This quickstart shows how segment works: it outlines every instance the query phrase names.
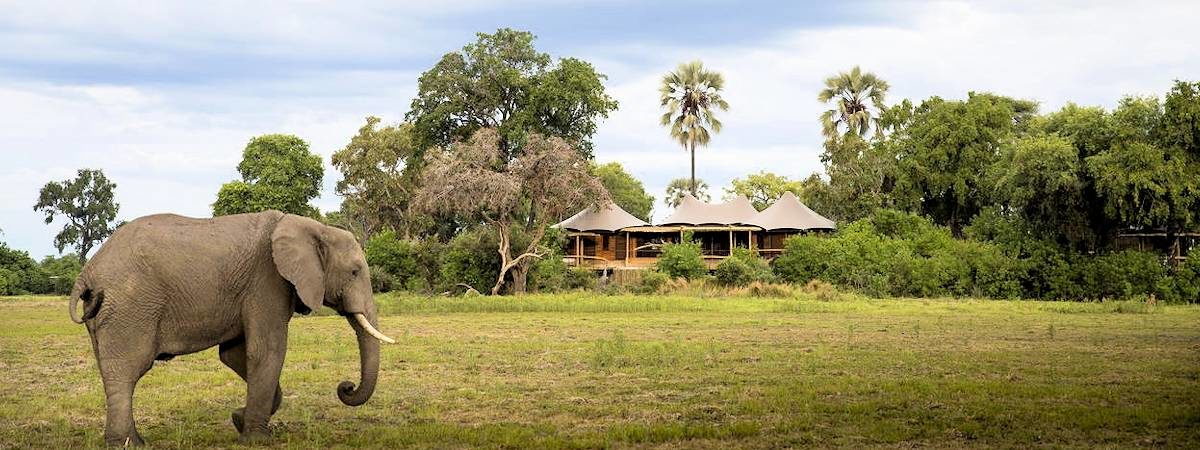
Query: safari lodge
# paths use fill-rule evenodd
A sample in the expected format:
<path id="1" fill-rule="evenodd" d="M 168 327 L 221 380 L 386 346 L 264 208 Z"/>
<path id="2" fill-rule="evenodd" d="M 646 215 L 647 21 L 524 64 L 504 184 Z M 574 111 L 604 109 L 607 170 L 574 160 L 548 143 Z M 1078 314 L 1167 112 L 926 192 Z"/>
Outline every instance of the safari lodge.
<path id="1" fill-rule="evenodd" d="M 641 269 L 653 266 L 659 258 L 663 244 L 679 242 L 686 232 L 691 232 L 694 240 L 700 244 L 706 264 L 711 270 L 738 247 L 754 249 L 764 258 L 773 258 L 783 251 L 785 239 L 796 234 L 833 231 L 836 223 L 811 210 L 789 191 L 763 211 L 757 211 L 746 197 L 736 197 L 724 203 L 705 203 L 688 194 L 669 217 L 653 225 L 635 217 L 613 203 L 601 208 L 588 208 L 555 225 L 567 233 L 568 239 L 565 258 L 570 264 L 598 269 L 623 268 Z"/>

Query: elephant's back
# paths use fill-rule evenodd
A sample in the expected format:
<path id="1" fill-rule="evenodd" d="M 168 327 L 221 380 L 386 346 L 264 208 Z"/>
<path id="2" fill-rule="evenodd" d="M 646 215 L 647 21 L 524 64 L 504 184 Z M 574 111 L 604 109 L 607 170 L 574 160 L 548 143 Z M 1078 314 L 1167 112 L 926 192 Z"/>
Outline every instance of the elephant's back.
<path id="1" fill-rule="evenodd" d="M 237 266 L 244 266 L 269 247 L 269 237 L 274 224 L 283 214 L 276 211 L 211 218 L 194 218 L 171 214 L 159 214 L 142 217 L 129 222 L 117 229 L 86 265 L 82 275 L 99 284 L 113 285 L 114 281 L 136 277 L 152 278 L 154 284 L 163 284 L 165 288 L 187 288 L 177 285 L 204 281 L 213 282 L 221 278 L 221 273 Z"/>

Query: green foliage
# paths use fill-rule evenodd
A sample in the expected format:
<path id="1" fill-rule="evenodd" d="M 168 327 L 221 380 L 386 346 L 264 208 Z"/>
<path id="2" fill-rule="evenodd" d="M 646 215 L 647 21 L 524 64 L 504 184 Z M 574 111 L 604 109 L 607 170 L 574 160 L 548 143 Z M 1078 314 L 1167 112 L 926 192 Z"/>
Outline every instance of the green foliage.
<path id="1" fill-rule="evenodd" d="M 682 278 L 690 280 L 704 276 L 708 272 L 702 256 L 702 250 L 700 244 L 693 241 L 690 233 L 686 233 L 680 243 L 667 243 L 662 246 L 660 257 L 656 264 L 656 269 L 672 278 Z"/>
<path id="2" fill-rule="evenodd" d="M 716 280 L 720 285 L 741 287 L 756 282 L 761 282 L 765 283 L 773 281 L 774 276 L 771 267 L 766 261 L 759 257 L 756 251 L 740 247 L 735 249 L 730 257 L 724 259 L 717 267 L 714 274 Z"/>
<path id="3" fill-rule="evenodd" d="M 655 198 L 647 193 L 642 182 L 628 173 L 619 162 L 611 162 L 593 166 L 591 171 L 601 182 L 608 191 L 611 198 L 614 203 L 632 215 L 645 221 L 649 221 Z"/>
<path id="4" fill-rule="evenodd" d="M 833 236 L 801 235 L 788 239 L 784 253 L 774 260 L 774 272 L 783 280 L 802 284 L 815 279 L 858 290 L 871 296 L 973 296 L 997 298 L 1014 298 L 1021 294 L 1021 265 L 993 244 L 955 240 L 947 229 L 936 226 L 921 217 L 897 211 L 880 210 L 871 217 L 846 225 Z"/>
<path id="5" fill-rule="evenodd" d="M 641 277 L 639 281 L 633 290 L 638 293 L 643 294 L 658 294 L 666 286 L 671 279 L 669 275 L 655 270 L 647 270 L 642 272 Z"/>
<path id="6" fill-rule="evenodd" d="M 82 269 L 82 265 L 79 260 L 78 256 L 74 254 L 66 254 L 57 257 L 51 256 L 47 256 L 43 258 L 39 265 L 42 272 L 46 275 L 49 285 L 49 290 L 43 293 L 51 293 L 59 295 L 66 295 L 70 293 L 74 286 L 75 281 Z"/>
<path id="7" fill-rule="evenodd" d="M 762 211 L 779 199 L 786 192 L 791 192 L 798 197 L 803 196 L 803 182 L 795 180 L 766 171 L 762 171 L 758 173 L 748 175 L 743 179 L 734 178 L 731 182 L 731 188 L 725 190 L 728 196 L 739 196 L 748 198 L 757 210 Z"/>
<path id="8" fill-rule="evenodd" d="M 1163 132 L 1164 112 L 1157 99 L 1126 97 L 1112 114 L 1116 136 L 1110 148 L 1086 159 L 1087 164 L 1094 177 L 1097 191 L 1104 196 L 1104 210 L 1109 218 L 1134 227 L 1164 228 L 1178 231 L 1200 222 L 1200 160 L 1183 148 L 1155 137 Z"/>
<path id="9" fill-rule="evenodd" d="M 293 214 L 317 217 L 317 210 L 307 202 L 319 195 L 324 170 L 320 157 L 310 152 L 308 144 L 296 136 L 280 134 L 271 134 L 256 137 L 250 140 L 243 152 L 243 158 L 237 168 L 243 179 L 224 184 L 221 188 L 213 205 L 213 216 L 258 212 L 273 209 Z"/>
<path id="10" fill-rule="evenodd" d="M 825 80 L 825 88 L 818 93 L 818 100 L 822 103 L 834 102 L 834 108 L 822 113 L 821 120 L 823 133 L 827 139 L 836 140 L 842 132 L 848 137 L 863 138 L 874 127 L 879 134 L 881 130 L 877 127 L 878 117 L 873 117 L 869 106 L 873 106 L 877 112 L 884 109 L 884 100 L 890 84 L 871 72 L 863 72 L 857 65 L 848 72 L 842 72 Z M 839 130 L 845 128 L 844 133 Z"/>
<path id="11" fill-rule="evenodd" d="M 522 146 L 527 134 L 532 132 L 562 138 L 572 143 L 584 157 L 591 159 L 592 150 L 591 137 L 596 129 L 597 121 L 616 109 L 618 103 L 604 92 L 603 76 L 588 62 L 572 58 L 559 59 L 555 64 L 549 55 L 537 51 L 533 44 L 535 37 L 532 33 L 503 28 L 492 34 L 477 33 L 477 40 L 458 51 L 446 53 L 437 64 L 419 77 L 417 96 L 412 102 L 406 118 L 413 126 L 422 148 L 449 146 L 452 142 L 465 140 L 482 128 L 497 128 L 502 138 L 501 150 L 506 158 L 512 156 Z"/>
<path id="12" fill-rule="evenodd" d="M 1176 300 L 1191 303 L 1200 303 L 1200 256 L 1194 254 L 1178 267 L 1172 277 L 1170 290 L 1165 297 L 1168 300 Z"/>
<path id="13" fill-rule="evenodd" d="M 114 202 L 114 190 L 117 186 L 107 179 L 101 170 L 79 169 L 76 178 L 59 182 L 50 182 L 40 189 L 38 202 L 34 205 L 33 210 L 45 212 L 45 224 L 52 224 L 56 217 L 60 217 L 66 221 L 61 231 L 55 236 L 54 244 L 60 253 L 67 246 L 74 247 L 81 265 L 85 261 L 91 249 L 112 234 L 116 227 L 114 223 L 120 205 Z"/>
<path id="14" fill-rule="evenodd" d="M 40 266 L 27 252 L 10 248 L 5 243 L 0 243 L 0 295 L 57 294 L 69 294 L 82 263 L 76 255 L 68 254 L 57 258 L 47 257 Z"/>
<path id="15" fill-rule="evenodd" d="M 492 287 L 500 270 L 500 257 L 496 250 L 498 242 L 495 231 L 488 227 L 472 227 L 457 234 L 447 243 L 441 258 L 440 274 L 445 288 L 450 288 L 460 283 L 468 285 L 481 293 Z"/>
<path id="16" fill-rule="evenodd" d="M 1095 241 L 1088 218 L 1083 170 L 1078 151 L 1071 141 L 1058 135 L 1037 133 L 1021 137 L 1003 150 L 1000 159 L 992 167 L 992 196 L 998 203 L 1015 209 L 1033 226 L 1047 234 L 1058 237 L 1064 242 L 1076 244 Z"/>
<path id="17" fill-rule="evenodd" d="M 410 240 L 398 238 L 395 233 L 389 230 L 372 236 L 368 241 L 365 247 L 366 258 L 372 270 L 372 280 L 379 279 L 378 291 L 386 291 L 394 289 L 401 289 L 413 292 L 431 292 L 440 286 L 440 261 L 443 245 L 432 239 Z"/>
<path id="18" fill-rule="evenodd" d="M 898 161 L 897 182 L 895 192 L 897 203 L 930 216 L 936 223 L 947 225 L 957 234 L 986 203 L 986 171 L 999 157 L 1001 144 L 1015 132 L 1015 126 L 1031 106 L 1026 102 L 988 94 L 971 93 L 966 101 L 948 101 L 935 97 L 923 102 L 904 131 L 892 136 L 900 141 L 901 150 Z"/>
<path id="19" fill-rule="evenodd" d="M 557 229 L 550 229 L 543 238 L 542 243 L 545 253 L 532 264 L 528 276 L 528 284 L 533 292 L 555 292 L 580 289 L 591 289 L 596 286 L 597 276 L 591 269 L 576 267 L 568 267 L 563 257 L 562 250 L 566 246 L 567 239 L 564 233 Z"/>
<path id="20" fill-rule="evenodd" d="M 685 195 L 691 194 L 699 200 L 706 202 L 711 200 L 708 183 L 701 179 L 695 179 L 696 187 L 694 193 L 691 187 L 691 181 L 687 178 L 677 178 L 670 181 L 665 189 L 665 203 L 673 208 L 681 204 Z"/>
<path id="21" fill-rule="evenodd" d="M 332 155 L 331 162 L 343 175 L 336 185 L 336 193 L 344 198 L 341 208 L 347 223 L 359 224 L 364 235 L 370 235 L 381 229 L 405 230 L 411 226 L 405 214 L 417 186 L 422 152 L 415 141 L 410 123 L 379 127 L 381 120 L 374 116 L 366 118 L 366 123 L 343 149 L 339 150 Z"/>

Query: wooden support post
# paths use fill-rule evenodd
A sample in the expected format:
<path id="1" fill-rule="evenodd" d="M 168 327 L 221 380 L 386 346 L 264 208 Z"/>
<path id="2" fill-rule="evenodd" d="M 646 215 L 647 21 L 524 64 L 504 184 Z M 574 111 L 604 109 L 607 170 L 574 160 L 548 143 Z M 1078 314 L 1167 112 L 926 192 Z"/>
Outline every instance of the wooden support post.
<path id="1" fill-rule="evenodd" d="M 581 257 L 582 255 L 581 236 L 576 235 L 575 265 L 580 267 L 582 259 Z"/>
<path id="2" fill-rule="evenodd" d="M 734 238 L 732 229 L 730 229 L 728 233 L 729 233 L 729 256 L 733 256 L 734 246 Z"/>
<path id="3" fill-rule="evenodd" d="M 625 262 L 625 266 L 628 267 L 629 263 L 630 256 L 629 252 L 630 248 L 630 242 L 629 244 L 630 237 L 630 233 L 626 232 L 625 252 L 625 256 L 624 260 Z"/>

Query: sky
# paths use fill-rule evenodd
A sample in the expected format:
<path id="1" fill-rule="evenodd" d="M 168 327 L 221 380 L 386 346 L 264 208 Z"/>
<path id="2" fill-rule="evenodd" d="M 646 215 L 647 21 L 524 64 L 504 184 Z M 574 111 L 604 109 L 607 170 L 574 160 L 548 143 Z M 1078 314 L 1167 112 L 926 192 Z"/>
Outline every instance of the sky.
<path id="1" fill-rule="evenodd" d="M 237 178 L 236 166 L 250 137 L 271 133 L 296 134 L 326 161 L 324 188 L 315 203 L 322 210 L 335 210 L 341 201 L 332 188 L 341 175 L 329 165 L 329 156 L 345 145 L 370 114 L 392 123 L 402 120 L 416 91 L 416 79 L 443 55 L 474 40 L 474 34 L 506 27 L 534 32 L 538 49 L 555 57 L 581 57 L 607 76 L 606 89 L 620 104 L 594 135 L 596 160 L 621 162 L 659 200 L 653 216 L 663 218 L 670 212 L 661 202 L 668 181 L 688 174 L 688 156 L 658 123 L 657 85 L 662 76 L 681 62 L 698 59 L 726 77 L 724 130 L 697 154 L 697 176 L 709 182 L 717 199 L 733 178 L 764 170 L 799 179 L 821 170 L 819 114 L 828 107 L 815 100 L 825 78 L 858 65 L 889 81 L 888 103 L 931 97 L 965 98 L 969 91 L 984 91 L 1038 101 L 1044 113 L 1070 102 L 1111 108 L 1125 95 L 1163 95 L 1175 79 L 1200 80 L 1200 2 L 921 2 L 513 1 L 454 0 L 401 2 L 327 1 L 275 2 L 212 1 L 200 2 L 39 2 L 0 0 L 0 240 L 37 258 L 58 253 L 51 243 L 62 222 L 47 225 L 32 207 L 43 184 L 72 178 L 79 168 L 101 168 L 115 184 L 120 220 L 164 212 L 207 218 L 220 185 Z"/>

